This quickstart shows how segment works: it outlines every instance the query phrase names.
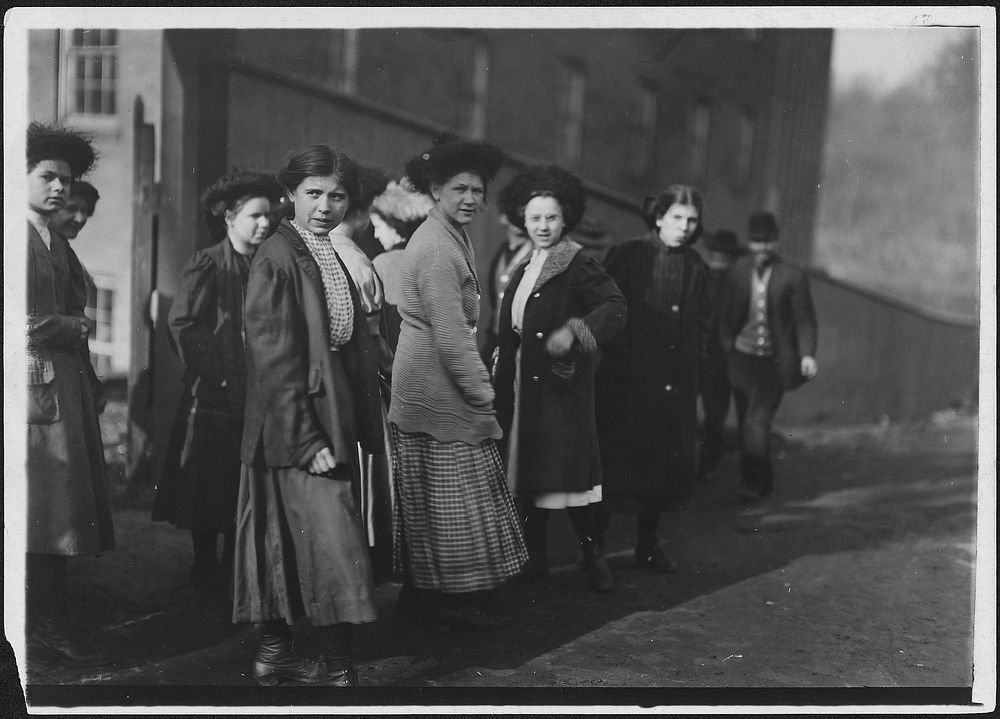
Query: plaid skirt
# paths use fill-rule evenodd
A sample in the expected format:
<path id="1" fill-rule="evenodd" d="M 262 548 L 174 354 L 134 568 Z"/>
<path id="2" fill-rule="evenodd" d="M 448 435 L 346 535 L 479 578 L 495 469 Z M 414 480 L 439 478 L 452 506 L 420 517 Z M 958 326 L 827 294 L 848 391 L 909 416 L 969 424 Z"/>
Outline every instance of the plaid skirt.
<path id="1" fill-rule="evenodd" d="M 417 587 L 451 593 L 471 592 L 494 588 L 520 572 L 528 558 L 518 517 L 508 489 L 500 455 L 493 439 L 472 446 L 461 442 L 440 442 L 425 434 L 402 432 L 393 424 L 393 473 L 396 486 L 394 568 Z"/>

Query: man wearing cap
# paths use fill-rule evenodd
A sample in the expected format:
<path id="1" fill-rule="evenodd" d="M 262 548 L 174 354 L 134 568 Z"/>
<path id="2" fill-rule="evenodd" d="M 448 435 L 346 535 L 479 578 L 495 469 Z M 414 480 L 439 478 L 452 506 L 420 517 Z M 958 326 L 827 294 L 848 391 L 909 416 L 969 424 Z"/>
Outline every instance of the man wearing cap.
<path id="1" fill-rule="evenodd" d="M 771 425 L 784 393 L 795 389 L 816 375 L 817 324 L 807 277 L 802 271 L 783 262 L 776 252 L 779 229 L 773 214 L 758 211 L 750 217 L 748 227 L 750 254 L 734 263 L 724 278 L 719 319 L 719 339 L 729 358 L 729 371 L 734 391 L 741 436 L 741 489 L 738 500 L 750 502 L 766 499 L 774 492 L 774 476 L 769 444 Z"/>
<path id="2" fill-rule="evenodd" d="M 718 333 L 722 282 L 727 271 L 738 258 L 745 254 L 745 249 L 740 245 L 736 233 L 726 228 L 702 236 L 702 255 L 709 268 L 709 290 L 712 313 L 706 356 L 702 364 L 699 380 L 699 390 L 704 416 L 701 431 L 701 445 L 698 472 L 699 482 L 710 482 L 723 453 L 724 424 L 729 411 L 732 389 L 728 371 L 728 357 L 719 340 Z"/>

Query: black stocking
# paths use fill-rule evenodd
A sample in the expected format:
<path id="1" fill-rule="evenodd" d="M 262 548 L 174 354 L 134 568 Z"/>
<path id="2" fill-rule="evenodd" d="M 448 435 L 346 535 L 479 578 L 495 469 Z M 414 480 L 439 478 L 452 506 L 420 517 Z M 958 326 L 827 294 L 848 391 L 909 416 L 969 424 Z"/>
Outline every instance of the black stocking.
<path id="1" fill-rule="evenodd" d="M 574 507 L 567 507 L 567 511 L 571 522 L 580 542 L 584 543 L 590 540 L 599 540 L 598 523 L 592 505 Z"/>

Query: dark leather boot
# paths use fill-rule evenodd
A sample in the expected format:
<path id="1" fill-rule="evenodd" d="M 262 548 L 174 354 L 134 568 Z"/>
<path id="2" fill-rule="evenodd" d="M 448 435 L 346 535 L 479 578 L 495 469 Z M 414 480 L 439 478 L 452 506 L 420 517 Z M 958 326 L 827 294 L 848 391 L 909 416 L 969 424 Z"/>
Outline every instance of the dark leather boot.
<path id="1" fill-rule="evenodd" d="M 34 625 L 27 639 L 27 649 L 39 660 L 52 662 L 68 668 L 82 668 L 104 666 L 112 664 L 113 660 L 109 654 L 89 645 L 78 638 L 70 629 L 67 622 L 65 600 L 47 600 L 38 608 L 34 618 Z"/>
<path id="2" fill-rule="evenodd" d="M 358 673 L 350 657 L 340 657 L 324 655 L 324 660 L 328 668 L 327 679 L 323 684 L 331 686 L 356 687 L 358 682 Z"/>
<path id="3" fill-rule="evenodd" d="M 581 542 L 581 548 L 585 565 L 590 578 L 590 585 L 595 591 L 602 592 L 610 591 L 614 586 L 614 577 L 604 558 L 601 546 L 592 539 L 588 538 Z"/>
<path id="4" fill-rule="evenodd" d="M 647 570 L 667 574 L 677 573 L 678 569 L 677 563 L 665 554 L 654 536 L 650 539 L 638 542 L 635 551 L 635 558 L 640 567 Z"/>
<path id="5" fill-rule="evenodd" d="M 295 647 L 291 633 L 274 634 L 262 632 L 253 666 L 254 679 L 263 686 L 274 686 L 283 682 L 303 684 L 325 684 L 328 680 L 326 662 L 311 659 L 300 653 Z"/>

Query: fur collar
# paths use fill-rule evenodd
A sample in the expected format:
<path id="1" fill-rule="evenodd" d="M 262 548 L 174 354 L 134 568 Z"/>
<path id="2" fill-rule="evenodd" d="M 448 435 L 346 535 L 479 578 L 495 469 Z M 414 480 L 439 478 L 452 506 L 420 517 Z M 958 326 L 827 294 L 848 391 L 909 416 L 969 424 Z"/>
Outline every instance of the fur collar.
<path id="1" fill-rule="evenodd" d="M 576 255 L 583 247 L 572 239 L 564 239 L 551 248 L 533 289 L 536 290 L 549 280 L 565 271 Z"/>

